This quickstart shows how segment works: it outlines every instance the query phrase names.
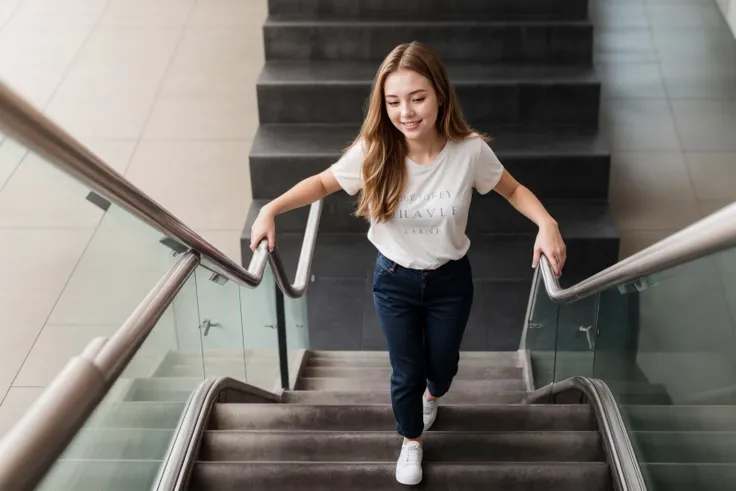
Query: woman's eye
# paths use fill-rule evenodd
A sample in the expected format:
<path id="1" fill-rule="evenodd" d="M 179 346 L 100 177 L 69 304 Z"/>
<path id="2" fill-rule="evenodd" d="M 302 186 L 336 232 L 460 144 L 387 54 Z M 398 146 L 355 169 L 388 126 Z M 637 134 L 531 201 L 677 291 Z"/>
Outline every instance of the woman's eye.
<path id="1" fill-rule="evenodd" d="M 415 99 L 414 102 L 416 102 L 420 103 L 424 101 L 426 99 L 424 98 L 417 98 L 419 99 Z"/>
<path id="2" fill-rule="evenodd" d="M 399 103 L 394 101 L 390 102 L 388 102 L 388 105 L 394 107 L 399 105 Z"/>

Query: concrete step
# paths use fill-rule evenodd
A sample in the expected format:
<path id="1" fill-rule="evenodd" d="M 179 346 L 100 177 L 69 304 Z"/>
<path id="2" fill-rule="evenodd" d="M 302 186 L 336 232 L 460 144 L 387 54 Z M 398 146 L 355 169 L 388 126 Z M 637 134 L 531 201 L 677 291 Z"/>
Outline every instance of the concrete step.
<path id="1" fill-rule="evenodd" d="M 294 391 L 284 393 L 284 402 L 292 404 L 335 405 L 380 404 L 390 404 L 390 394 L 386 380 L 386 390 L 327 391 L 323 390 L 311 391 Z M 441 399 L 447 404 L 517 404 L 522 402 L 527 393 L 522 391 L 484 392 L 452 390 Z M 359 385 L 361 381 L 354 379 L 345 379 L 350 380 Z"/>
<path id="2" fill-rule="evenodd" d="M 566 220 L 564 215 L 556 214 L 569 252 L 562 283 L 572 284 L 617 263 L 620 238 L 608 205 L 577 202 L 579 220 Z M 472 249 L 468 253 L 477 286 L 480 281 L 526 281 L 523 294 L 528 298 L 528 283 L 532 279 L 531 258 L 536 235 L 533 231 L 521 232 L 475 233 L 468 231 Z M 347 233 L 322 231 L 316 246 L 312 270 L 317 280 L 312 286 L 313 290 L 321 288 L 321 283 L 335 279 L 354 278 L 371 281 L 376 258 L 376 249 L 367 239 L 364 231 Z M 303 240 L 303 231 L 283 231 L 296 227 L 302 212 L 298 210 L 279 216 L 276 221 L 277 243 L 286 267 L 296 267 Z M 356 219 L 347 212 L 335 211 L 326 201 L 322 219 L 327 227 L 337 228 L 339 222 L 347 223 Z M 243 247 L 250 244 L 250 228 L 263 202 L 254 200 L 251 206 L 241 240 Z M 321 322 L 329 322 L 329 318 L 321 319 L 319 310 L 325 305 L 312 304 L 308 296 L 309 318 L 310 325 L 322 325 Z M 363 323 L 363 311 L 357 310 L 355 318 L 340 318 L 341 325 Z M 518 313 L 516 305 L 512 310 L 500 312 L 491 322 L 508 317 L 516 320 Z M 493 299 L 476 296 L 477 304 L 493 303 Z M 366 285 L 359 285 L 362 291 L 348 294 L 364 298 Z M 497 218 L 484 225 L 475 219 L 479 226 L 498 226 Z M 363 308 L 373 310 L 372 298 Z M 547 209 L 554 210 L 554 203 L 546 201 Z M 507 212 L 499 207 L 498 216 Z M 477 214 L 471 205 L 471 216 Z M 318 349 L 326 346 L 312 344 Z M 250 259 L 249 251 L 244 258 Z M 344 199 L 335 194 L 336 199 Z"/>
<path id="3" fill-rule="evenodd" d="M 371 490 L 407 489 L 395 480 L 396 463 L 307 463 L 197 462 L 192 477 L 192 488 L 198 490 L 239 491 L 247 487 L 257 489 L 322 490 L 349 489 L 353 491 Z M 457 464 L 427 463 L 424 467 L 424 478 L 421 488 L 429 490 L 477 490 L 500 489 L 507 491 L 526 491 L 534 489 L 549 491 L 609 491 L 613 489 L 607 464 L 601 463 L 574 463 Z"/>
<path id="4" fill-rule="evenodd" d="M 363 380 L 357 381 L 353 379 L 341 378 L 306 378 L 300 378 L 297 384 L 296 390 L 303 391 L 350 391 L 363 390 L 361 391 L 385 390 L 389 385 L 389 380 Z M 511 379 L 507 380 L 499 379 L 494 380 L 458 380 L 453 383 L 452 387 L 452 391 L 485 393 L 492 392 L 525 391 L 524 382 L 520 379 Z"/>
<path id="5" fill-rule="evenodd" d="M 302 376 L 308 378 L 342 378 L 355 379 L 356 382 L 363 379 L 376 379 L 389 381 L 392 371 L 390 367 L 306 367 L 303 371 Z M 460 365 L 456 379 L 457 380 L 500 379 L 522 379 L 522 369 L 518 367 L 490 367 L 471 365 Z"/>
<path id="6" fill-rule="evenodd" d="M 475 128 L 493 137 L 492 148 L 509 172 L 542 198 L 605 199 L 608 195 L 610 163 L 610 151 L 602 133 L 590 129 L 560 128 L 517 128 L 480 125 Z M 358 134 L 359 127 L 355 124 L 262 124 L 257 132 L 250 155 L 251 177 L 255 199 L 271 199 L 283 193 L 300 180 L 320 172 L 339 159 L 343 151 Z M 286 174 L 291 178 L 282 179 Z"/>
<path id="7" fill-rule="evenodd" d="M 691 464 L 678 462 L 672 463 L 642 464 L 643 471 L 648 477 L 648 489 L 653 490 L 682 491 L 702 490 L 713 491 L 733 491 L 736 480 L 736 464 Z"/>
<path id="8" fill-rule="evenodd" d="M 495 65 L 460 64 L 448 63 L 446 67 L 466 119 L 474 126 L 493 125 L 582 125 L 595 128 L 598 124 L 600 91 L 600 80 L 591 66 Z M 362 123 L 365 102 L 369 95 L 378 66 L 378 62 L 340 62 L 276 61 L 265 64 L 257 85 L 260 123 L 351 123 L 358 124 Z"/>
<path id="9" fill-rule="evenodd" d="M 324 20 L 313 16 L 283 15 L 270 15 L 264 26 L 265 60 L 321 60 L 381 61 L 397 44 L 419 40 L 431 46 L 445 62 L 506 63 L 522 62 L 556 64 L 579 64 L 590 63 L 592 59 L 593 37 L 592 25 L 587 21 L 528 21 L 509 22 L 472 19 L 452 20 L 418 20 L 404 21 L 337 19 Z"/>
<path id="10" fill-rule="evenodd" d="M 338 363 L 348 362 L 352 360 L 357 360 L 363 366 L 371 366 L 366 364 L 372 362 L 389 364 L 389 355 L 388 351 L 351 351 L 329 350 L 310 350 L 308 359 L 310 363 L 313 361 L 325 362 L 329 360 L 333 360 Z M 481 362 L 491 366 L 512 366 L 516 367 L 521 366 L 520 358 L 516 351 L 500 351 L 496 352 L 490 351 L 475 352 L 471 351 L 460 351 L 460 355 L 461 363 L 468 362 Z"/>
<path id="11" fill-rule="evenodd" d="M 331 432 L 309 431 L 270 432 L 256 431 L 207 431 L 204 436 L 202 450 L 199 457 L 200 461 L 239 461 L 380 462 L 396 462 L 402 439 L 394 432 Z M 503 433 L 469 432 L 441 432 L 431 431 L 424 434 L 424 462 L 541 462 L 548 461 L 605 462 L 605 457 L 599 434 L 595 432 L 525 432 Z"/>
<path id="12" fill-rule="evenodd" d="M 388 357 L 384 358 L 358 358 L 354 359 L 348 358 L 320 358 L 310 357 L 305 367 L 316 368 L 329 368 L 352 367 L 379 368 L 390 368 L 390 363 Z M 511 362 L 493 362 L 488 360 L 478 359 L 461 359 L 460 364 L 467 366 L 502 366 L 517 367 Z"/>
<path id="13" fill-rule="evenodd" d="M 622 412 L 626 418 L 628 427 L 636 431 L 695 431 L 712 432 L 723 431 L 731 432 L 736 431 L 736 406 L 708 406 L 635 405 L 622 407 Z"/>
<path id="14" fill-rule="evenodd" d="M 582 240 L 615 237 L 616 231 L 609 205 L 603 201 L 545 199 L 545 206 L 560 224 L 561 230 L 567 237 Z M 514 234 L 514 238 L 521 236 L 533 237 L 534 231 L 529 225 L 530 221 L 503 202 L 503 198 L 494 193 L 484 195 L 474 194 L 471 204 L 468 219 L 468 234 L 479 238 L 488 237 L 495 242 L 499 240 L 498 236 Z M 329 196 L 324 200 L 325 205 L 320 226 L 324 223 L 323 233 L 328 234 L 349 232 L 362 233 L 367 232 L 367 226 L 354 216 L 356 198 L 341 192 Z M 277 216 L 276 223 L 279 238 L 301 233 L 308 213 L 308 207 Z M 246 227 L 250 227 L 263 206 L 269 203 L 270 199 L 254 199 L 250 208 L 246 220 Z"/>
<path id="15" fill-rule="evenodd" d="M 391 405 L 371 406 L 318 406 L 281 404 L 269 405 L 241 404 L 216 404 L 209 422 L 209 430 L 308 430 L 341 431 L 395 431 L 395 419 Z M 497 405 L 475 406 L 443 404 L 439 409 L 438 418 L 432 431 L 591 431 L 596 428 L 590 407 L 586 405 Z"/>
<path id="16" fill-rule="evenodd" d="M 587 0 L 569 0 L 563 3 L 552 0 L 499 0 L 491 2 L 479 2 L 475 0 L 457 0 L 452 3 L 441 0 L 427 0 L 420 2 L 397 2 L 390 0 L 269 0 L 269 12 L 274 15 L 297 14 L 318 16 L 326 19 L 337 18 L 412 20 L 429 15 L 447 17 L 452 15 L 463 16 L 471 15 L 480 19 L 507 20 L 583 20 L 587 18 Z"/>

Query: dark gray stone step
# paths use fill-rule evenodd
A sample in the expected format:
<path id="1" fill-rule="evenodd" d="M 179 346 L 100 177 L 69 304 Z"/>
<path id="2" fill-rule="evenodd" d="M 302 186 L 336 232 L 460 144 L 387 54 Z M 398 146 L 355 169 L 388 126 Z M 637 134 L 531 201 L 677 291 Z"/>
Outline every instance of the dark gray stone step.
<path id="1" fill-rule="evenodd" d="M 642 406 L 622 406 L 622 412 L 625 417 L 630 428 L 637 431 L 736 431 L 736 406 L 686 406 L 656 405 Z"/>
<path id="2" fill-rule="evenodd" d="M 702 490 L 713 491 L 733 491 L 736 480 L 736 464 L 689 464 L 680 462 L 664 464 L 642 464 L 643 471 L 647 477 L 648 490 L 684 491 Z"/>
<path id="3" fill-rule="evenodd" d="M 197 490 L 240 491 L 245 488 L 261 489 L 320 490 L 350 489 L 355 491 L 370 490 L 407 489 L 395 480 L 395 463 L 374 464 L 362 463 L 254 463 L 247 462 L 214 463 L 197 462 L 192 477 L 192 488 Z M 572 463 L 552 464 L 548 463 L 504 464 L 451 464 L 429 463 L 424 466 L 424 479 L 420 489 L 437 490 L 477 490 L 500 489 L 507 491 L 528 491 L 534 489 L 549 491 L 609 491 L 613 490 L 608 465 L 603 463 Z"/>
<path id="4" fill-rule="evenodd" d="M 504 0 L 489 2 L 480 2 L 476 0 L 457 0 L 453 2 L 442 0 L 427 0 L 420 2 L 397 2 L 393 0 L 269 0 L 269 12 L 274 15 L 298 14 L 319 16 L 319 18 L 340 18 L 414 20 L 423 16 L 434 16 L 471 15 L 481 18 L 497 20 L 538 20 L 545 19 L 568 20 L 582 20 L 587 18 L 587 0 L 569 0 L 562 3 L 554 0 Z"/>
<path id="5" fill-rule="evenodd" d="M 358 462 L 395 462 L 400 448 L 401 437 L 394 432 L 314 432 L 293 431 L 285 432 L 209 431 L 205 433 L 199 459 L 203 461 L 294 461 L 327 462 L 331 461 Z M 599 434 L 595 432 L 524 432 L 502 433 L 474 432 L 443 432 L 429 431 L 424 434 L 424 462 L 560 462 L 564 461 L 587 462 L 605 462 L 605 457 Z"/>
<path id="6" fill-rule="evenodd" d="M 736 432 L 719 432 L 709 431 L 707 432 L 631 432 L 630 436 L 639 450 L 639 459 L 646 462 L 657 463 L 669 463 L 673 462 L 686 463 L 709 463 L 736 464 Z"/>
<path id="7" fill-rule="evenodd" d="M 559 223 L 563 237 L 576 238 L 616 238 L 618 234 L 608 205 L 605 201 L 541 199 L 545 207 Z M 502 197 L 494 192 L 485 195 L 473 194 L 468 217 L 467 233 L 471 236 L 478 234 L 536 234 L 537 228 L 535 224 L 516 210 Z M 365 219 L 354 216 L 358 198 L 339 191 L 325 198 L 320 225 L 320 232 L 324 234 L 353 232 L 364 233 L 368 231 L 369 224 Z M 282 234 L 303 232 L 309 212 L 309 207 L 304 207 L 285 214 L 279 215 L 276 220 L 277 233 Z M 254 199 L 246 219 L 246 227 L 250 228 L 261 209 L 271 199 Z"/>
<path id="8" fill-rule="evenodd" d="M 345 357 L 326 357 L 310 354 L 305 366 L 312 367 L 342 367 L 346 366 L 363 367 L 390 367 L 390 363 L 388 353 L 383 353 L 383 356 L 365 357 L 361 357 L 357 351 L 355 356 Z M 464 365 L 468 365 L 492 367 L 521 367 L 518 353 L 491 353 L 490 356 L 472 356 L 473 352 L 461 352 L 460 357 L 460 364 Z M 492 356 L 494 355 L 505 355 L 503 356 Z"/>
<path id="9" fill-rule="evenodd" d="M 320 328 L 310 330 L 310 346 L 315 349 L 387 349 L 385 338 L 375 311 L 371 288 L 377 251 L 363 233 L 329 234 L 321 232 L 318 238 L 312 269 L 313 279 L 307 296 L 309 324 Z M 473 270 L 475 289 L 474 303 L 462 347 L 463 350 L 507 350 L 515 352 L 519 346 L 533 273 L 531 265 L 534 234 L 516 235 L 498 234 L 483 236 L 472 235 L 469 256 Z M 566 233 L 565 238 L 568 248 L 568 262 L 560 279 L 563 286 L 567 287 L 604 269 L 618 260 L 618 238 L 603 235 L 575 238 Z M 302 234 L 280 234 L 277 243 L 288 271 L 295 271 L 302 242 Z M 251 256 L 249 249 L 250 240 L 246 232 L 243 247 L 243 264 L 248 264 Z"/>
<path id="10" fill-rule="evenodd" d="M 507 207 L 508 221 L 502 228 L 503 216 L 492 219 L 492 214 L 487 215 L 485 224 L 482 215 L 471 208 L 471 216 L 467 231 L 472 245 L 468 254 L 476 280 L 530 280 L 532 276 L 531 261 L 536 232 L 533 225 L 505 202 L 501 208 Z M 571 203 L 558 206 L 555 202 L 545 201 L 546 207 L 557 220 L 568 249 L 568 259 L 562 281 L 585 278 L 602 270 L 618 261 L 619 236 L 607 204 L 585 202 Z M 319 277 L 360 278 L 371 282 L 377 249 L 366 239 L 365 230 L 355 230 L 361 220 L 351 216 L 347 210 L 335 211 L 332 207 L 334 202 L 328 198 L 325 202 L 312 270 L 319 282 Z M 277 217 L 277 243 L 288 271 L 295 270 L 302 244 L 307 207 Z M 251 254 L 249 249 L 251 225 L 264 201 L 253 200 L 242 236 L 243 263 L 248 264 Z M 495 233 L 476 233 L 475 228 L 496 226 L 499 230 Z M 337 345 L 330 349 L 361 349 L 358 347 Z M 347 233 L 334 233 L 342 226 Z M 317 282 L 309 288 L 319 287 Z M 312 345 L 317 349 L 324 346 Z"/>
<path id="11" fill-rule="evenodd" d="M 475 127 L 479 131 L 485 132 L 494 138 L 490 145 L 511 174 L 542 198 L 605 199 L 608 195 L 610 163 L 610 153 L 602 134 L 594 131 L 573 129 L 526 129 Z M 260 126 L 254 141 L 250 156 L 251 179 L 254 199 L 272 199 L 286 191 L 300 180 L 323 171 L 339 159 L 343 151 L 359 133 L 356 125 L 289 125 L 269 124 Z"/>
<path id="12" fill-rule="evenodd" d="M 309 16 L 271 15 L 264 24 L 264 39 L 266 60 L 330 60 L 375 61 L 382 60 L 398 44 L 417 40 L 430 45 L 445 62 L 506 63 L 522 62 L 584 64 L 592 61 L 593 35 L 592 25 L 586 21 L 521 21 L 517 22 L 472 20 L 359 21 L 348 19 L 319 20 Z"/>
<path id="13" fill-rule="evenodd" d="M 474 126 L 507 124 L 522 125 L 582 125 L 597 128 L 600 93 L 600 81 L 591 66 L 499 66 L 449 63 L 446 67 L 467 120 Z M 361 123 L 364 116 L 364 107 L 378 66 L 378 62 L 270 62 L 266 64 L 257 85 L 260 123 Z"/>
<path id="14" fill-rule="evenodd" d="M 360 380 L 358 383 L 355 379 L 333 377 L 331 378 L 313 378 L 301 377 L 297 383 L 296 390 L 316 391 L 364 390 L 381 390 L 386 389 L 388 383 L 387 380 Z M 453 383 L 453 390 L 469 392 L 470 391 L 486 392 L 519 391 L 525 390 L 523 381 L 519 378 L 507 380 L 458 380 Z"/>
<path id="15" fill-rule="evenodd" d="M 372 366 L 373 363 L 380 364 L 377 366 L 389 366 L 389 355 L 388 351 L 350 351 L 328 350 L 310 350 L 308 361 L 311 365 L 314 362 L 320 363 L 331 362 L 342 364 L 354 362 L 358 363 L 362 366 Z M 521 362 L 518 353 L 504 351 L 498 352 L 488 351 L 478 352 L 460 351 L 461 363 L 469 362 L 473 363 L 477 362 L 487 364 L 487 366 L 502 366 L 521 367 Z"/>
<path id="16" fill-rule="evenodd" d="M 357 383 L 364 379 L 370 379 L 387 380 L 390 378 L 392 371 L 390 367 L 306 367 L 302 373 L 302 377 L 335 378 L 344 378 L 353 379 Z M 489 367 L 461 364 L 459 367 L 456 380 L 477 380 L 500 379 L 514 379 L 521 380 L 522 376 L 522 369 L 518 367 Z"/>
<path id="17" fill-rule="evenodd" d="M 391 405 L 371 406 L 360 405 L 354 406 L 315 406 L 280 404 L 266 405 L 244 404 L 216 404 L 208 424 L 210 430 L 311 430 L 354 431 L 395 431 L 395 421 Z M 438 417 L 432 431 L 595 431 L 595 424 L 591 408 L 586 405 L 502 405 L 466 406 L 445 404 L 441 407 L 442 417 Z"/>
<path id="18" fill-rule="evenodd" d="M 358 389 L 351 391 L 325 391 L 327 390 L 285 392 L 283 398 L 284 402 L 292 404 L 331 405 L 387 404 L 391 403 L 388 381 L 386 381 L 386 390 L 362 390 Z M 521 391 L 510 391 L 488 392 L 460 391 L 452 390 L 441 399 L 445 404 L 463 404 L 467 405 L 480 404 L 520 404 L 528 393 Z M 356 387 L 360 385 L 361 381 L 346 378 L 356 383 Z"/>

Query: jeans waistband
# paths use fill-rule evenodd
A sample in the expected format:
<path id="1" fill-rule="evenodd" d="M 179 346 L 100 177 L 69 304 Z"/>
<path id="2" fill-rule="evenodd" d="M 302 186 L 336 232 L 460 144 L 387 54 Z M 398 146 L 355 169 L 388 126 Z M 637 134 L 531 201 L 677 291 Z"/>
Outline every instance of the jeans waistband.
<path id="1" fill-rule="evenodd" d="M 380 252 L 378 252 L 377 258 L 377 262 L 382 265 L 385 269 L 390 271 L 403 270 L 408 272 L 425 273 L 440 272 L 468 261 L 467 255 L 465 255 L 461 258 L 457 260 L 450 260 L 437 268 L 433 269 L 419 269 L 407 268 L 400 265 L 387 257 Z"/>

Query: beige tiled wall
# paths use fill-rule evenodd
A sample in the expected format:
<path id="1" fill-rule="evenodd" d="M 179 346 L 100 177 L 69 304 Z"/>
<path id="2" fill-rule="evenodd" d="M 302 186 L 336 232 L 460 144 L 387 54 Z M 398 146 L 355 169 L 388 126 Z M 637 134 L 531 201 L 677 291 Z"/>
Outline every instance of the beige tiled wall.
<path id="1" fill-rule="evenodd" d="M 248 155 L 257 124 L 255 84 L 263 63 L 261 28 L 267 11 L 266 0 L 0 0 L 0 78 L 152 197 L 238 262 L 239 237 L 250 200 Z M 0 437 L 70 358 L 79 353 L 93 337 L 111 335 L 175 260 L 159 242 L 161 235 L 115 208 L 105 213 L 85 200 L 88 190 L 9 139 L 0 138 L 0 254 L 5 258 L 0 291 Z M 172 311 L 167 312 L 154 342 L 165 348 L 174 340 Z"/>

